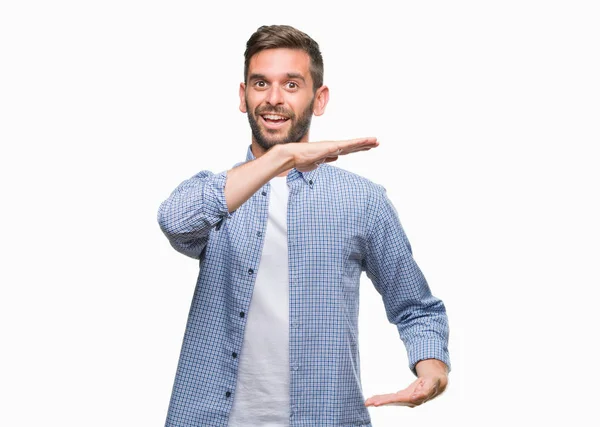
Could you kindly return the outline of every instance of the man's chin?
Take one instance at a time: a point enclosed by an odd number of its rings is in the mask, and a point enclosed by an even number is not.
[[[265,137],[263,134],[261,139],[262,143],[262,144],[259,145],[265,145],[269,147],[269,148],[276,145],[285,144],[292,142],[287,137],[281,138],[282,137],[277,138],[273,138]]]

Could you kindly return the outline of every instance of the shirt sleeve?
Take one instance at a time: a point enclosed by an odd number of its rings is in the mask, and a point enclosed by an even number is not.
[[[445,363],[450,368],[448,346],[449,330],[445,306],[441,300],[433,296],[423,274],[413,258],[411,247],[402,227],[395,209],[388,197],[383,186],[377,185],[379,191],[370,214],[371,228],[367,238],[367,251],[364,261],[365,272],[382,297],[388,320],[397,326],[401,338],[407,350],[410,370],[416,375],[415,365],[422,359],[437,359]]]
[[[157,217],[159,225],[173,247],[178,251],[197,260],[208,242],[210,230],[227,218],[231,217],[233,213],[228,211],[224,192],[227,175],[227,170],[216,174],[205,170],[180,184],[160,206]]]

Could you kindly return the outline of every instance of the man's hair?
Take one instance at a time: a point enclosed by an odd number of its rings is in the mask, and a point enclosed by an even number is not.
[[[247,41],[245,53],[244,76],[244,82],[247,83],[249,63],[252,56],[266,49],[285,48],[304,50],[310,56],[310,71],[313,82],[313,92],[323,85],[323,76],[324,72],[323,61],[319,46],[312,38],[303,32],[293,27],[286,25],[274,25],[270,26],[261,26]]]

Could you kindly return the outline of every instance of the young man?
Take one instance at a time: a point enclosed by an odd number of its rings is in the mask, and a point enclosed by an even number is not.
[[[157,221],[175,249],[200,261],[200,272],[189,315],[166,423],[167,427],[182,426],[371,426],[367,407],[385,404],[419,405],[441,393],[446,388],[449,363],[447,347],[448,329],[444,304],[430,293],[427,282],[413,259],[410,246],[383,186],[329,164],[340,156],[377,147],[377,138],[362,138],[345,141],[308,142],[311,116],[324,114],[330,93],[323,83],[323,63],[318,44],[304,33],[288,26],[262,26],[248,40],[245,55],[244,81],[240,86],[240,110],[248,116],[253,138],[245,160],[231,169],[216,174],[206,170],[183,182],[160,207]],[[360,275],[364,270],[382,296],[389,321],[396,325],[408,352],[410,368],[419,378],[405,390],[364,400],[361,389],[357,332]]]

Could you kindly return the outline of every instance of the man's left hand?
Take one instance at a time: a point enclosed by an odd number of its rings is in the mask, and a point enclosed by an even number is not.
[[[393,405],[414,407],[422,404],[440,395],[446,388],[448,381],[448,367],[441,361],[434,359],[427,359],[417,363],[415,367],[418,377],[410,386],[403,390],[393,393],[373,396],[365,401],[365,406],[370,406]]]

